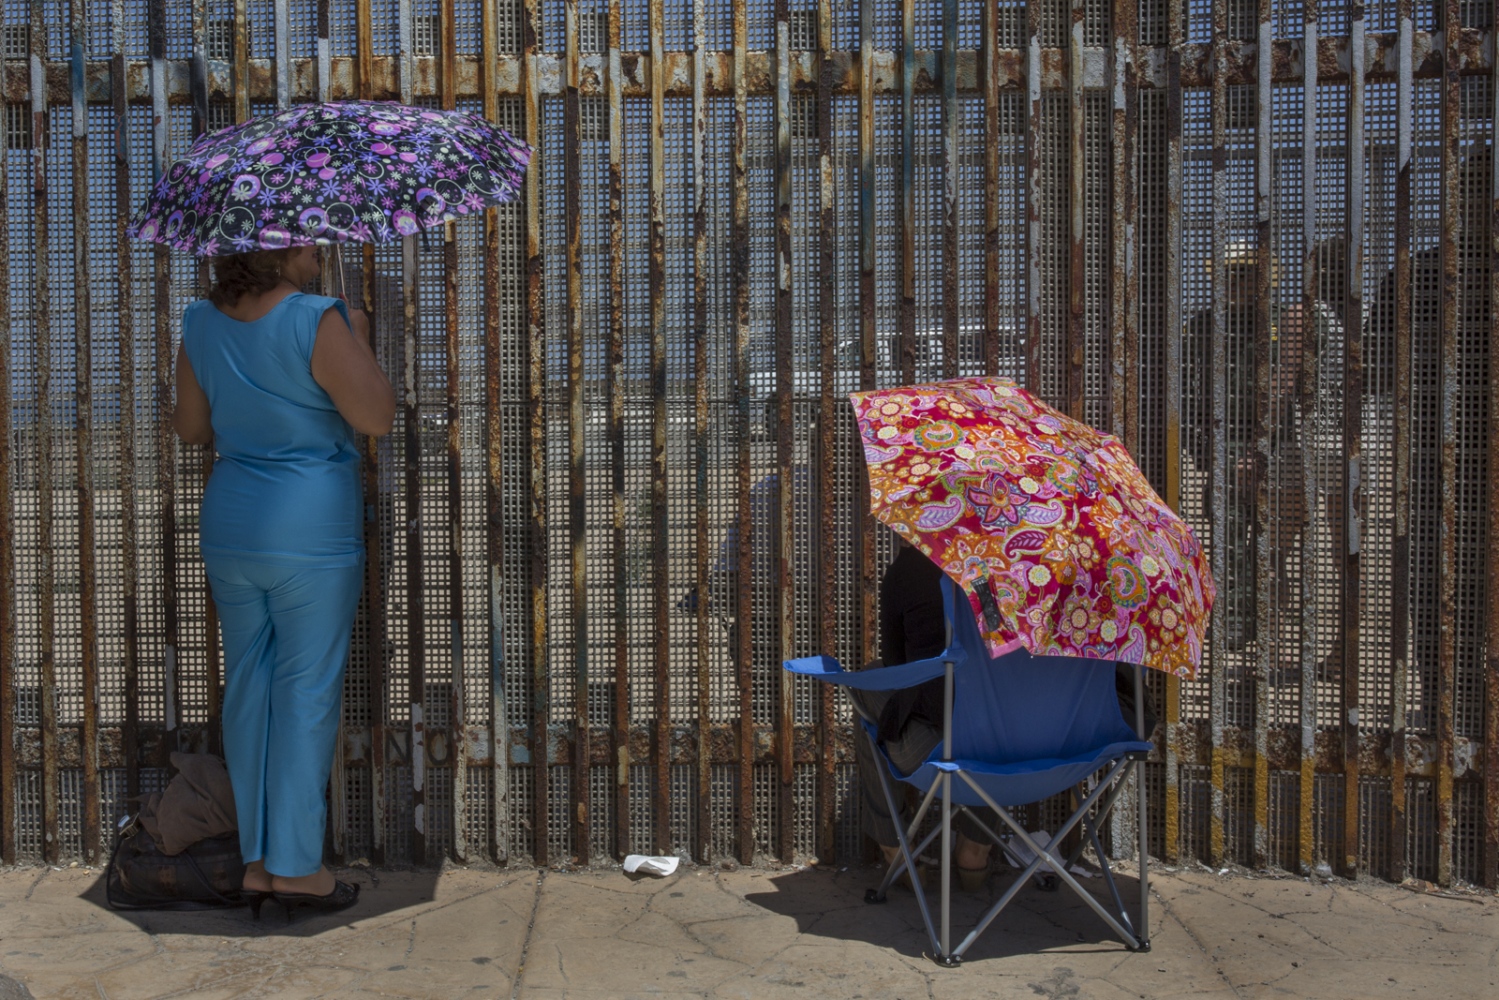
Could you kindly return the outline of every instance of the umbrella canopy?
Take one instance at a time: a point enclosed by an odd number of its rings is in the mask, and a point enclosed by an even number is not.
[[[532,151],[483,117],[460,112],[410,107],[394,103],[350,101],[297,106],[250,120],[202,137],[158,181],[147,204],[133,220],[128,234],[184,252],[206,256],[306,245],[393,241],[515,198]]]
[[[1022,646],[1035,655],[1065,655],[1137,663],[1188,678],[1196,674],[1215,591],[1207,558],[1190,529],[1155,493],[1120,441],[1059,413],[1006,379],[976,378],[858,393],[851,395],[868,463],[872,513],[936,562],[967,593],[991,653],[997,656]]]

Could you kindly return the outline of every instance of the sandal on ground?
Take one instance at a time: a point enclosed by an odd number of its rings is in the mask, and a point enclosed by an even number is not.
[[[288,923],[294,909],[307,908],[324,912],[334,912],[348,908],[358,901],[360,885],[336,880],[334,889],[326,894],[274,892],[269,895],[285,909]]]

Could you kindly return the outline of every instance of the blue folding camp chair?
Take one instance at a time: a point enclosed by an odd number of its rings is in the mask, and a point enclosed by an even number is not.
[[[908,776],[896,771],[877,743],[875,720],[862,719],[861,726],[883,766],[880,777],[891,816],[900,816],[891,779],[913,785],[925,795],[907,830],[897,828],[900,852],[878,888],[868,891],[865,902],[884,902],[887,888],[941,835],[940,935],[935,929],[920,880],[911,880],[937,962],[952,966],[1045,863],[1133,950],[1149,951],[1146,856],[1146,805],[1143,780],[1139,782],[1139,881],[1138,924],[1125,908],[1097,831],[1125,788],[1128,775],[1145,759],[1151,744],[1144,740],[1143,669],[1134,668],[1136,718],[1132,727],[1123,717],[1116,691],[1114,662],[1065,657],[1035,657],[1023,650],[997,658],[989,656],[968,601],[955,599],[956,587],[944,576],[942,590],[947,623],[947,648],[940,656],[907,664],[848,673],[832,657],[820,656],[784,661],[786,671],[866,691],[901,689],[945,675],[944,739],[925,762]],[[1012,860],[1029,848],[1030,863],[955,949],[951,945],[952,820],[955,810],[965,812]],[[1074,812],[1043,844],[1010,814],[1010,809],[1071,790]],[[1088,843],[1095,849],[1113,905],[1113,911],[1080,884],[1070,869]],[[979,821],[970,808],[984,805],[994,809],[1010,833],[1006,838]],[[940,820],[918,845],[912,843],[930,806],[940,798]],[[1086,835],[1068,856],[1061,855],[1063,839],[1080,823]]]

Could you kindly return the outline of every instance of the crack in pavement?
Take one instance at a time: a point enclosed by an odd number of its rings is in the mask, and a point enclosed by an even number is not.
[[[28,889],[23,901],[31,901],[33,894],[42,881],[46,879],[50,873],[50,868],[43,868],[41,872]]]
[[[525,938],[522,945],[515,974],[512,978],[513,985],[510,1000],[518,1000],[523,981],[526,961],[535,926],[542,894],[542,889],[547,873],[547,869],[539,869],[537,876],[536,885],[531,912],[528,920]]]
[[[1161,909],[1177,923],[1196,946],[1205,959],[1211,963],[1215,972],[1232,993],[1237,997],[1244,996],[1227,976],[1215,959],[1212,952],[1198,936],[1190,925],[1176,914],[1169,900],[1164,897],[1158,897]]]

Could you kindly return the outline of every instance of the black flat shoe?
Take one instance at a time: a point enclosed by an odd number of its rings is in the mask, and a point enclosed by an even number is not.
[[[274,892],[269,895],[285,909],[288,923],[295,908],[308,908],[323,912],[333,912],[345,909],[357,902],[360,889],[359,885],[336,880],[334,889],[327,894],[296,893]]]
[[[260,911],[265,901],[273,897],[273,893],[269,891],[241,890],[240,898],[248,904],[252,917],[257,920],[260,918]]]

